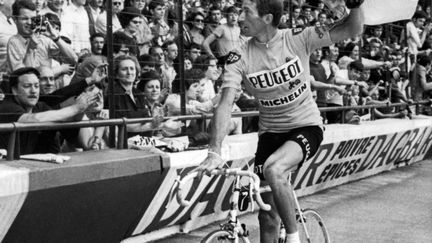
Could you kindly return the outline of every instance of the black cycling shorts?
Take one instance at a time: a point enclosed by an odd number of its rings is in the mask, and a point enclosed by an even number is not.
[[[303,160],[299,163],[298,168],[302,166],[303,162],[315,155],[323,139],[323,130],[318,126],[308,126],[295,129],[285,133],[264,133],[259,136],[257,151],[255,155],[255,161],[254,170],[257,175],[262,179],[260,180],[265,180],[263,173],[264,164],[270,155],[271,155],[287,141],[293,141],[299,144],[302,149],[303,153]],[[285,155],[289,157],[289,154]]]

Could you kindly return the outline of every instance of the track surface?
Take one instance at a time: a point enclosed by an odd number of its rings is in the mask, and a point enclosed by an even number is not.
[[[303,208],[311,207],[318,210],[324,219],[334,243],[385,243],[389,242],[406,243],[432,243],[432,160],[427,160],[409,166],[382,173],[365,179],[340,186],[309,196],[301,198],[300,202]],[[193,231],[188,234],[178,234],[166,239],[155,241],[162,243],[193,243],[198,242],[209,232],[218,228],[218,222],[206,227]],[[259,242],[259,231],[256,213],[241,216],[241,222],[246,223],[250,233],[250,239],[252,243]]]

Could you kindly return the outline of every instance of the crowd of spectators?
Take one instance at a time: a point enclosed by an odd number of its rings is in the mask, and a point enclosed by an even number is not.
[[[211,114],[218,103],[224,66],[229,60],[229,54],[248,39],[241,35],[238,23],[241,2],[230,0],[183,0],[183,26],[179,26],[177,4],[172,0],[112,0],[112,31],[114,74],[114,94],[108,93],[106,76],[107,64],[107,20],[106,1],[98,0],[0,0],[0,85],[3,101],[0,101],[0,122],[23,122],[76,121],[115,118],[152,118],[152,122],[128,124],[126,128],[127,138],[138,135],[147,137],[158,136],[172,137],[186,135],[196,144],[205,144],[208,140],[208,134],[200,128],[212,126],[210,121],[201,119],[184,122],[164,117],[181,115],[181,83],[185,84],[186,114]],[[363,35],[313,52],[310,57],[311,84],[318,107],[333,107],[400,102],[410,103],[428,98],[432,89],[431,78],[432,24],[430,20],[430,6],[419,5],[417,11],[411,20],[379,26],[367,26]],[[20,142],[20,153],[52,152],[99,149],[108,148],[108,129],[104,127],[72,129],[64,131],[22,133]],[[297,31],[310,27],[319,33],[322,28],[330,28],[338,22],[340,17],[326,7],[322,0],[295,0],[286,1],[280,29],[292,28]],[[408,118],[412,112],[409,108],[399,109],[380,109],[325,112],[321,115],[327,124],[344,122],[359,124],[362,118],[372,115],[376,118]],[[257,120],[253,118],[232,118],[230,122],[230,134],[257,131]],[[232,112],[258,110],[258,103],[244,90],[239,90]],[[109,95],[114,95],[115,114],[108,114],[108,102],[104,102]],[[8,136],[1,136],[0,148],[7,148]],[[180,63],[184,64],[185,80],[179,80]],[[179,43],[179,27],[183,30],[182,47]],[[426,105],[420,112],[428,115],[431,111]],[[179,49],[184,50],[184,60],[179,60]],[[50,143],[37,143],[48,137]]]

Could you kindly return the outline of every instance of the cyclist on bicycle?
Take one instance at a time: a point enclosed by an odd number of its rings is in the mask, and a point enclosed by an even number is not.
[[[197,168],[198,172],[207,174],[224,163],[221,157],[221,145],[227,131],[231,114],[231,108],[237,90],[241,89],[242,80],[246,89],[259,101],[259,138],[255,161],[255,172],[270,185],[272,192],[263,195],[263,200],[273,206],[271,211],[259,211],[261,242],[277,242],[280,218],[284,224],[288,233],[287,242],[299,242],[299,236],[296,226],[294,200],[287,180],[289,172],[297,169],[307,159],[315,154],[323,138],[323,126],[318,108],[312,97],[309,79],[309,56],[315,49],[356,36],[362,32],[364,19],[363,12],[359,7],[363,0],[346,0],[351,9],[350,14],[337,25],[331,27],[313,27],[284,30],[277,29],[283,10],[283,0],[243,0],[242,12],[238,19],[243,34],[252,38],[239,48],[228,55],[222,90],[222,98],[214,114],[210,145],[208,156]]]

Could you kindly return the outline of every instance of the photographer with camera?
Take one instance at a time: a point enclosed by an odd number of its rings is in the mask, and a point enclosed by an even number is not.
[[[62,63],[67,63],[75,65],[77,57],[70,45],[69,45],[60,37],[59,33],[44,16],[36,15],[36,5],[30,0],[17,0],[12,6],[12,14],[18,30],[18,34],[11,37],[7,46],[7,58],[8,70],[11,71],[24,67],[52,66],[52,58]],[[42,30],[46,30],[45,34],[41,34]]]

